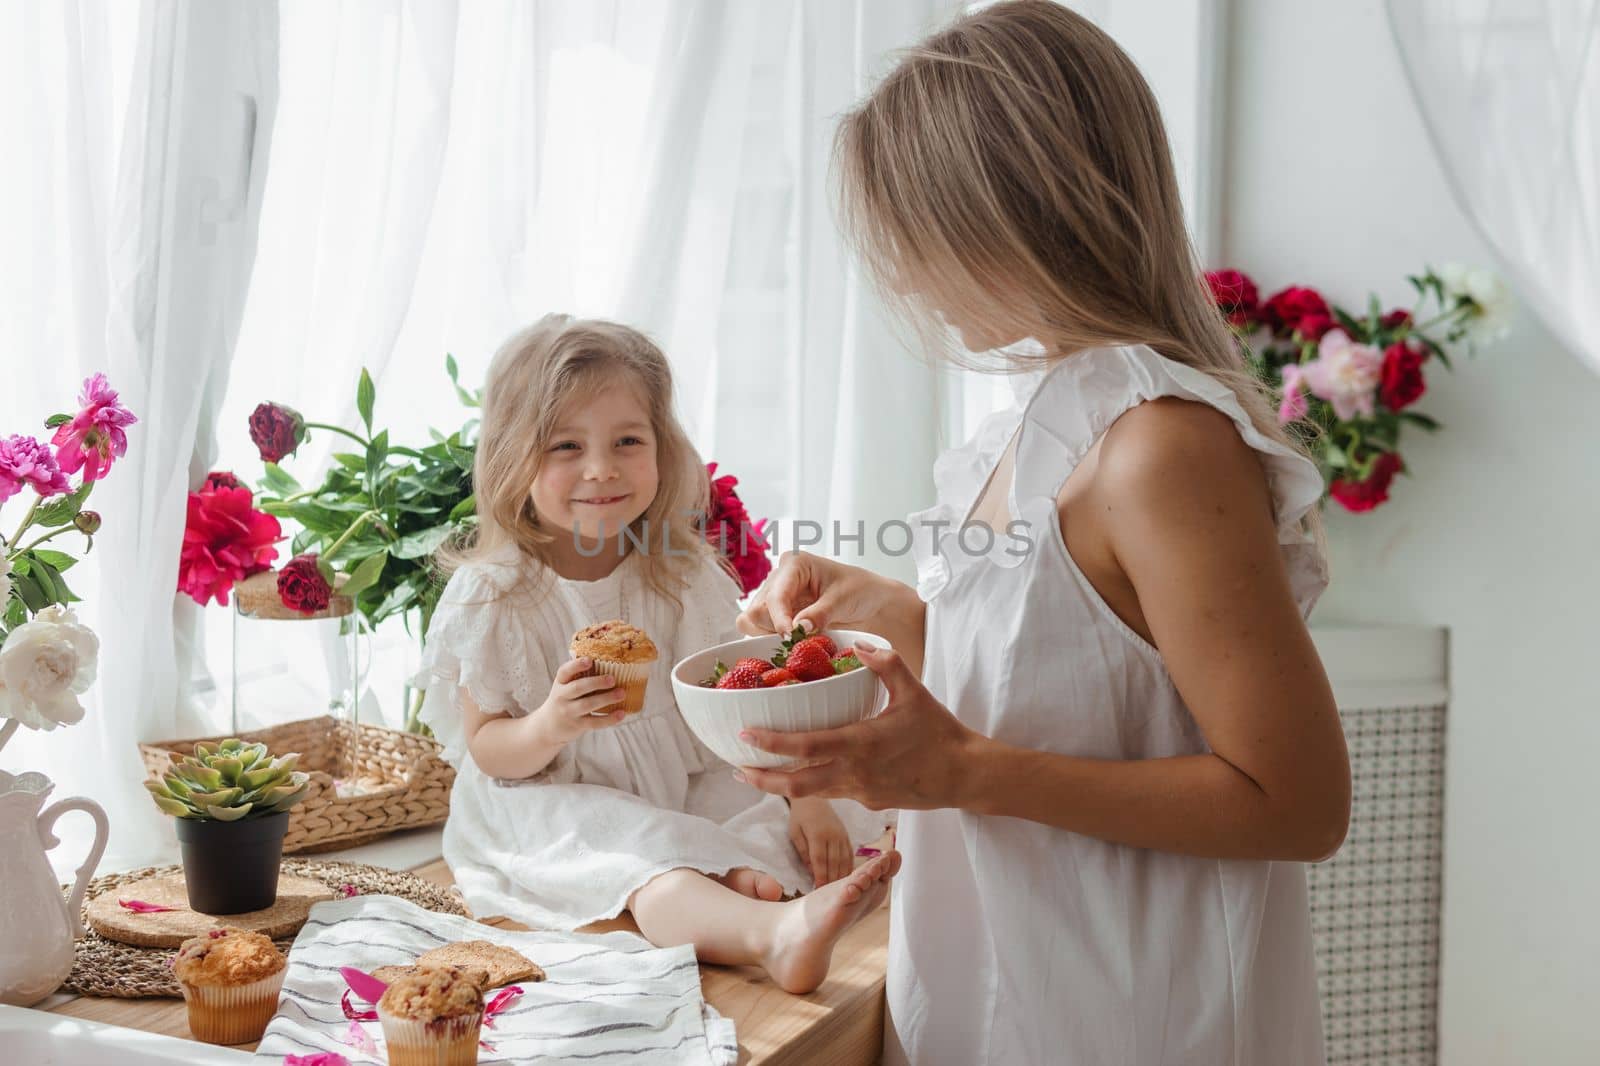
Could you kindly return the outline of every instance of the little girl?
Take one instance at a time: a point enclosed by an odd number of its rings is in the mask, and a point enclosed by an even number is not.
[[[829,560],[789,553],[740,622],[750,632],[851,624],[886,636],[897,652],[861,655],[891,692],[882,714],[847,728],[797,736],[750,730],[749,743],[808,761],[797,771],[744,771],[757,786],[788,797],[846,796],[902,809],[890,939],[885,1063],[920,1066],[1059,1063],[1080,1066],[1313,1066],[1324,1061],[1304,866],[1337,850],[1349,819],[1349,767],[1331,691],[1303,619],[1326,583],[1316,511],[1323,481],[1276,420],[1199,276],[1155,99],[1131,60],[1102,32],[1063,3],[1024,0],[985,7],[918,46],[841,125],[838,148],[847,220],[872,269],[922,322],[946,321],[974,353],[1037,341],[1033,353],[1012,350],[1012,368],[1037,371],[1020,408],[995,417],[968,446],[936,464],[937,505],[919,516],[917,589]]]
[[[645,937],[660,946],[692,942],[702,961],[761,965],[788,991],[807,992],[822,982],[838,935],[882,901],[898,859],[891,852],[852,871],[855,843],[881,836],[886,819],[851,801],[785,801],[745,786],[688,730],[675,705],[669,674],[676,660],[737,636],[738,586],[691,521],[709,502],[706,469],[674,417],[670,370],[662,353],[646,337],[622,325],[550,315],[506,341],[492,362],[485,391],[474,471],[478,523],[471,548],[440,553],[440,565],[453,572],[432,619],[420,683],[428,687],[422,714],[458,771],[443,843],[445,858],[474,913],[508,915],[535,927],[571,929],[630,910]],[[567,651],[575,631],[615,618],[643,630],[658,645],[641,712],[614,710],[622,692]]]

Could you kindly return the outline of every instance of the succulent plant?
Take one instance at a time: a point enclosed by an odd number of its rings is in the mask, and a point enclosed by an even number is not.
[[[146,780],[144,784],[162,811],[180,818],[231,821],[262,817],[286,811],[304,797],[308,787],[308,775],[295,769],[300,756],[294,753],[274,758],[263,743],[248,744],[234,737],[217,743],[197,742],[194,755],[174,760],[161,781]]]

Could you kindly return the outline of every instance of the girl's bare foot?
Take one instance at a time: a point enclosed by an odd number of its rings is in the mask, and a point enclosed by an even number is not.
[[[769,875],[749,867],[740,867],[731,870],[726,874],[715,879],[727,887],[748,897],[766,901],[777,901],[783,898],[782,884]]]
[[[900,869],[901,855],[896,851],[891,851],[857,868],[851,875],[831,883],[785,905],[787,911],[779,919],[770,949],[763,959],[764,968],[781,988],[795,994],[805,994],[817,988],[827,976],[834,944],[847,929],[877,907],[887,895],[891,878]]]

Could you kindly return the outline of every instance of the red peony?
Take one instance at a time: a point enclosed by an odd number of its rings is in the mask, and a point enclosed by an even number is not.
[[[1261,321],[1283,338],[1298,331],[1305,339],[1317,339],[1336,325],[1324,298],[1315,290],[1303,287],[1289,287],[1271,296],[1261,307]]]
[[[304,553],[293,558],[278,572],[277,587],[280,599],[285,606],[305,614],[312,614],[327,608],[332,593],[332,589],[318,567],[316,553]]]
[[[764,534],[765,519],[752,524],[746,509],[736,492],[737,478],[731,475],[715,478],[716,463],[707,463],[707,474],[711,477],[710,510],[705,527],[705,537],[723,553],[738,575],[742,591],[747,594],[759,587],[771,570],[771,563],[767,555],[769,546]]]
[[[1410,311],[1402,309],[1394,309],[1383,315],[1380,319],[1380,327],[1385,330],[1393,331],[1404,327],[1408,327],[1414,322]]]
[[[208,473],[202,487],[202,491],[214,491],[218,488],[238,488],[243,487],[237,477],[230,472],[222,471],[213,471]]]
[[[304,421],[299,412],[282,404],[262,403],[257,406],[249,417],[249,432],[263,462],[278,463],[285,457],[294,453],[306,437]]]
[[[1206,273],[1205,278],[1217,307],[1233,326],[1248,327],[1257,323],[1260,309],[1259,292],[1257,286],[1249,276],[1238,270],[1220,270]]]
[[[1398,453],[1384,452],[1377,456],[1366,479],[1358,481],[1338,477],[1333,482],[1329,494],[1348,510],[1357,513],[1371,510],[1388,500],[1388,491],[1394,476],[1405,467]]]
[[[1399,411],[1413,403],[1424,394],[1426,387],[1421,367],[1426,358],[1426,351],[1405,342],[1394,342],[1385,350],[1379,392],[1382,403],[1392,411]]]
[[[255,573],[268,569],[279,554],[273,544],[282,537],[277,519],[255,509],[249,489],[221,486],[188,494],[187,519],[180,556],[178,588],[203,606],[211,599],[226,606],[233,583]]]

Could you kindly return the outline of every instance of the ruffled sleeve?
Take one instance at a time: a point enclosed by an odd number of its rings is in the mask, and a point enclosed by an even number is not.
[[[548,693],[558,663],[549,662],[543,641],[536,639],[540,612],[516,586],[516,569],[500,563],[472,563],[453,573],[434,612],[425,644],[421,667],[411,683],[427,690],[420,716],[444,747],[444,758],[459,768],[467,752],[460,694],[465,691],[484,712],[524,715],[542,703]]]

